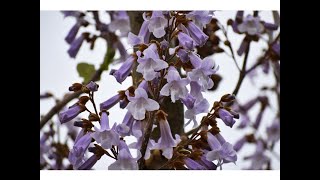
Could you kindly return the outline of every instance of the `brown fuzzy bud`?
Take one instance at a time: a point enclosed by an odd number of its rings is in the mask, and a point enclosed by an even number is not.
[[[75,84],[71,84],[73,85],[69,87],[69,91],[73,91],[76,92],[81,90],[83,86],[82,84],[78,83],[73,83]]]
[[[82,96],[80,97],[78,102],[81,104],[85,105],[89,100],[90,98],[87,96]]]

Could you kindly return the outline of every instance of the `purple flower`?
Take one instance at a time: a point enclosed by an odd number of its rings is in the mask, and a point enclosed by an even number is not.
[[[240,56],[246,51],[249,45],[248,41],[244,39],[241,43],[239,49],[237,50],[237,54]]]
[[[151,35],[151,31],[150,33],[148,29],[149,23],[149,21],[144,21],[142,25],[141,26],[138,36],[130,32],[129,31],[128,37],[128,41],[129,45],[134,46],[140,44],[148,44],[150,35]]]
[[[273,123],[272,122],[271,126],[267,127],[267,131],[268,141],[275,142],[279,140],[280,138],[280,121],[277,119],[275,119]]]
[[[275,43],[272,45],[272,49],[275,53],[277,55],[280,57],[280,43]]]
[[[208,110],[209,106],[210,106],[208,101],[204,98],[200,100],[195,100],[194,105],[189,107],[193,107],[191,108],[186,110],[184,115],[186,119],[190,119],[189,120],[185,125],[185,126],[189,125],[191,121],[194,123],[193,127],[196,127],[198,124],[196,120],[196,115],[201,113],[205,113],[209,111]]]
[[[272,31],[274,31],[278,29],[278,25],[270,23],[264,22],[263,24],[265,29]]]
[[[78,38],[73,41],[72,42],[69,49],[68,48],[68,53],[71,58],[75,58],[78,53],[78,52],[80,49],[82,44],[85,39],[84,35],[80,35]]]
[[[175,136],[175,140],[172,136],[170,127],[168,121],[165,119],[161,119],[160,121],[159,119],[159,124],[161,136],[158,141],[151,149],[161,149],[162,151],[162,155],[168,159],[171,159],[173,155],[173,147],[176,147],[177,145],[181,140],[179,135],[177,133]]]
[[[84,159],[84,155],[86,150],[91,142],[91,132],[88,132],[88,133],[79,138],[74,145],[72,150],[70,152],[68,158],[71,164],[73,165],[74,169],[78,169],[79,168],[82,163],[83,165]]]
[[[243,137],[240,139],[235,143],[233,149],[234,147],[234,150],[238,152],[243,146],[247,141],[247,139],[245,135],[244,137]]]
[[[165,29],[167,26],[168,22],[166,18],[164,16],[162,12],[163,11],[153,11],[152,14],[151,18],[150,18],[148,27],[149,31],[153,33],[153,34],[156,38],[160,38],[164,36],[166,32],[165,33]]]
[[[78,169],[79,170],[90,170],[96,163],[100,158],[96,155],[94,153],[90,158],[83,163]]]
[[[126,144],[123,140],[121,140],[119,146],[119,153],[116,161],[109,166],[108,169],[111,170],[138,170],[139,167],[138,166],[137,160],[140,159],[141,155],[141,154],[138,153],[138,157],[134,158],[132,156],[127,145]]]
[[[205,167],[201,165],[197,162],[187,157],[187,158],[184,159],[185,165],[189,168],[187,169],[194,170],[206,170],[206,169]]]
[[[186,78],[181,78],[178,71],[177,70],[174,66],[170,66],[168,70],[168,73],[166,77],[168,83],[164,85],[160,92],[160,94],[164,96],[169,96],[171,93],[171,100],[174,104],[175,102],[175,101],[185,97],[188,93],[188,89],[185,87],[189,84],[189,80]]]
[[[42,137],[40,139],[40,164],[44,164],[46,161],[44,157],[44,154],[48,152],[49,152],[50,148],[47,144],[46,146],[46,142],[45,144],[46,141],[49,137],[45,132]]]
[[[260,17],[253,17],[252,15],[248,15],[241,24],[239,24],[237,28],[238,28],[239,32],[243,33],[247,33],[249,35],[259,35],[263,32],[264,28],[263,24],[260,21]]]
[[[113,71],[112,69],[110,72],[110,74],[113,75],[120,84],[130,75],[133,65],[136,59],[136,57],[132,55],[131,54],[121,66],[118,70]]]
[[[232,27],[235,32],[240,33],[238,29],[239,22],[242,22],[243,20],[244,11],[237,11],[236,15],[235,20],[232,24]]]
[[[211,22],[212,17],[209,13],[209,11],[193,11],[191,12],[187,14],[186,13],[186,17],[192,20],[193,20],[193,21],[201,30],[206,27],[207,24]]]
[[[130,135],[130,131],[131,131],[134,120],[134,119],[130,112],[128,111],[125,116],[122,122],[122,123],[117,126],[116,130],[118,133],[119,134],[124,137],[124,136],[128,136]]]
[[[101,126],[100,129],[94,127],[96,132],[92,133],[92,138],[94,138],[97,142],[101,144],[101,148],[102,147],[106,149],[109,149],[113,146],[111,145],[117,146],[119,143],[119,134],[115,131],[116,125],[115,123],[111,129],[109,126],[109,119],[107,113],[108,112],[103,111],[101,115],[100,126]]]
[[[230,126],[228,127],[232,128],[235,122],[235,121],[232,114],[228,111],[222,108],[218,110],[218,112],[220,119],[222,119],[226,126]]]
[[[119,30],[121,34],[121,35],[125,35],[131,30],[130,26],[130,22],[129,17],[126,12],[127,11],[116,11],[112,13],[113,19],[111,22],[108,27],[111,32],[116,32],[114,31]]]
[[[146,117],[145,116],[146,111],[153,111],[159,109],[159,105],[155,100],[148,98],[148,96],[145,90],[141,88],[137,88],[135,91],[135,96],[133,97],[130,96],[128,91],[125,92],[129,101],[130,101],[126,108],[128,109],[128,110],[136,120],[142,120]]]
[[[121,100],[121,96],[122,95],[118,94],[116,95],[115,95],[106,101],[100,104],[100,111],[105,110],[109,110],[111,108]]]
[[[205,44],[209,37],[198,27],[191,21],[189,21],[186,27],[188,30],[190,36],[196,43],[196,45],[201,47],[202,46]]]
[[[137,67],[137,72],[138,72],[142,73],[144,78],[146,81],[150,81],[154,79],[155,78],[157,73],[156,71],[159,71],[168,67],[168,63],[163,60],[159,58],[159,54],[158,53],[156,44],[152,43],[148,48],[143,51],[144,56],[143,58],[139,57],[138,60],[139,65]]]
[[[250,165],[249,169],[256,170],[261,170],[263,169],[263,165],[269,162],[270,160],[270,158],[264,154],[264,149],[263,144],[260,140],[259,142],[258,140],[255,153],[252,155],[245,158],[247,159],[251,159],[251,167]]]
[[[180,46],[181,46],[188,50],[193,50],[193,49],[195,46],[196,45],[193,39],[188,35],[182,32],[179,32],[178,34],[178,38]]]
[[[61,11],[62,14],[63,12],[64,17],[73,16],[73,17],[77,17],[81,16],[82,13],[79,11]]]
[[[206,158],[209,162],[210,161],[218,160],[218,165],[216,166],[220,166],[224,163],[235,162],[237,159],[236,151],[234,150],[232,145],[230,143],[226,142],[222,144],[218,141],[218,139],[209,132],[207,134],[208,139],[207,140],[209,145],[211,149],[212,150],[206,153]]]
[[[59,121],[60,119],[61,124],[65,123],[73,119],[79,114],[84,111],[85,111],[85,107],[82,105],[74,104],[76,105],[74,105],[70,107],[66,110],[62,112],[60,112],[58,116],[59,116]]]
[[[198,61],[197,57],[194,61],[190,56],[190,58],[191,62],[195,68],[190,73],[189,71],[188,75],[191,81],[197,81],[202,87],[202,91],[204,91],[213,87],[213,82],[211,78],[211,75],[215,74],[219,68],[219,66],[215,66],[215,64],[213,60],[207,57],[202,60],[203,61]]]
[[[198,160],[199,164],[200,164],[206,168],[208,170],[216,170],[217,166],[212,162],[207,160],[205,155],[206,154],[202,155],[200,160]]]
[[[241,114],[240,117],[240,123],[238,127],[236,128],[242,129],[246,127],[250,124],[250,120],[248,115],[246,114]]]
[[[65,41],[69,44],[71,44],[74,40],[81,26],[81,23],[79,22],[77,22],[71,29],[68,34],[65,38]]]
[[[89,81],[91,82],[87,84],[86,87],[91,91],[97,91],[99,86],[99,85],[92,81]]]
[[[265,108],[261,108],[261,110],[259,112],[253,125],[254,128],[257,129],[259,128],[263,115]]]

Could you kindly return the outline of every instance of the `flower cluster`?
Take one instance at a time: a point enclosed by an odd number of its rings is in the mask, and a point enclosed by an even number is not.
[[[223,164],[237,162],[237,153],[246,142],[257,143],[257,152],[248,158],[256,161],[255,168],[260,169],[268,160],[264,154],[265,144],[264,140],[256,140],[253,135],[248,135],[239,140],[234,146],[225,140],[216,123],[220,121],[229,128],[233,128],[241,112],[240,128],[251,126],[258,130],[264,110],[268,107],[268,99],[263,96],[253,100],[245,105],[239,105],[234,95],[226,94],[212,104],[202,94],[214,87],[214,77],[220,68],[210,56],[203,56],[201,48],[206,46],[207,41],[214,42],[214,35],[209,32],[212,28],[217,30],[217,24],[212,11],[149,11],[142,14],[143,21],[137,34],[131,32],[130,19],[126,11],[109,12],[111,21],[108,25],[100,21],[98,12],[92,12],[95,22],[96,29],[100,31],[100,35],[95,35],[85,32],[77,37],[80,27],[87,27],[90,23],[85,18],[84,13],[73,11],[63,11],[64,15],[75,17],[77,21],[65,39],[70,45],[68,52],[71,57],[75,58],[83,42],[87,41],[93,48],[96,38],[103,38],[115,49],[119,51],[122,64],[118,69],[111,69],[109,75],[121,84],[129,77],[139,78],[134,85],[118,91],[96,107],[94,93],[99,90],[99,85],[93,81],[86,83],[75,83],[69,87],[69,91],[85,93],[76,103],[59,112],[58,116],[61,124],[69,124],[72,120],[85,113],[90,114],[85,118],[78,118],[72,125],[81,129],[75,136],[73,146],[67,157],[73,169],[91,169],[102,156],[107,156],[115,161],[107,168],[111,170],[131,170],[146,169],[146,161],[152,161],[157,151],[164,163],[158,168],[204,170],[211,170],[222,169]],[[235,32],[246,35],[238,52],[239,56],[245,52],[250,41],[256,41],[264,32],[276,30],[278,26],[260,20],[258,15],[243,17],[243,12],[239,11],[236,16],[236,20],[229,23]],[[184,116],[187,126],[192,122],[193,128],[190,133],[180,134],[173,133],[164,104],[165,99],[172,104],[181,103],[185,106]],[[275,121],[267,130],[268,141],[275,142],[279,140],[279,122]],[[111,123],[110,109],[118,106],[126,112],[121,123],[117,122]],[[252,126],[246,113],[257,102],[261,102],[261,110]],[[43,153],[48,151],[45,141],[49,136],[45,133],[41,140],[40,147],[42,154],[40,154],[40,163],[44,163]],[[133,53],[128,54],[119,38],[127,37],[128,43],[136,49]],[[270,51],[274,55],[270,58],[277,59],[280,55],[279,46],[277,42],[270,46]],[[151,136],[156,126],[159,131],[159,138]],[[136,138],[136,142],[128,144],[129,136]],[[88,108],[87,103],[92,103],[94,111]],[[199,120],[200,113],[206,114]]]

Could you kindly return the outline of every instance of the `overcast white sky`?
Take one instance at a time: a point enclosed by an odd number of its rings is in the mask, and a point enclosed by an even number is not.
[[[86,62],[94,64],[97,69],[103,59],[106,50],[105,43],[101,40],[97,40],[94,51],[90,51],[88,44],[84,43],[79,52],[76,59],[71,59],[67,53],[69,45],[63,40],[76,21],[72,18],[63,18],[63,15],[57,11],[40,11],[40,94],[49,91],[57,97],[61,99],[66,92],[68,92],[68,87],[75,82],[82,82],[76,70],[76,65],[80,62]],[[220,67],[219,72],[223,78],[217,91],[205,93],[204,95],[210,103],[220,99],[221,96],[227,93],[231,93],[235,86],[238,79],[238,72],[231,58],[224,54],[213,55],[213,58]],[[238,101],[245,102],[249,99],[258,95],[262,95],[258,88],[265,85],[274,85],[274,79],[271,73],[267,76],[263,74],[260,68],[253,84],[248,78],[245,79],[238,94]],[[103,72],[101,80],[98,84],[100,85],[99,90],[95,95],[95,101],[99,104],[115,94],[119,89],[125,89],[132,84],[130,78],[121,84],[117,83],[114,77],[109,75],[109,72]],[[219,126],[225,139],[231,143],[233,143],[245,134],[252,132],[251,129],[239,130],[225,126],[221,121],[217,121]],[[248,161],[243,161],[241,157],[251,154],[255,148],[253,145],[246,145],[238,154],[238,158],[237,165],[231,164],[225,164],[223,169],[241,169],[249,166]],[[262,41],[252,44],[247,67],[251,66],[262,52],[262,48],[268,45]],[[276,112],[268,107],[262,120],[260,136],[265,136],[265,127],[271,124]],[[126,111],[116,107],[110,110],[110,122],[121,122]],[[234,18],[236,11],[216,11],[215,15],[221,22],[225,22],[230,18]],[[40,114],[45,114],[55,104],[52,99],[40,100]],[[243,35],[234,34],[230,28],[229,37],[234,49],[238,48],[243,37]],[[113,162],[104,155],[99,162],[93,167],[96,169],[107,169],[108,164]],[[262,19],[268,22],[273,22],[272,16],[271,12],[260,12]],[[267,93],[271,106],[277,109],[276,97],[273,93]],[[272,159],[272,166],[275,170],[280,168],[280,162],[274,156],[270,155]],[[248,113],[254,118],[260,106],[256,106]],[[280,141],[276,146],[276,152],[280,155]],[[241,65],[243,57],[235,57],[239,60]],[[203,113],[197,116],[198,120],[202,117]],[[92,26],[89,31],[96,31]],[[110,67],[117,69],[119,65]],[[237,121],[234,128],[241,122]],[[69,105],[77,101],[73,100]],[[131,138],[125,140],[131,141]],[[54,115],[54,119],[58,118]]]

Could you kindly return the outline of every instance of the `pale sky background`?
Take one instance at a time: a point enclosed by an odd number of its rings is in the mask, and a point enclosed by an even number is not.
[[[106,45],[104,41],[100,39],[97,40],[93,51],[89,50],[89,44],[84,43],[75,59],[70,58],[67,53],[69,45],[63,40],[75,22],[75,18],[63,18],[62,12],[54,11],[40,11],[40,94],[48,91],[54,94],[57,98],[62,99],[63,95],[68,91],[68,87],[75,82],[82,82],[82,78],[79,77],[75,66],[80,62],[86,62],[94,64],[97,69],[103,59],[106,49]],[[212,104],[215,101],[219,100],[222,95],[232,92],[237,82],[239,73],[232,59],[225,54],[221,53],[212,57],[220,67],[218,72],[223,78],[217,91],[204,93],[204,97]],[[259,68],[253,82],[248,77],[244,80],[237,97],[240,102],[244,102],[258,95],[264,95],[259,90],[263,85],[274,85],[274,78],[271,72],[267,75],[263,74],[262,69]],[[131,85],[131,78],[129,78],[121,84],[116,81],[114,77],[109,75],[109,72],[104,71],[99,82],[99,91],[95,93],[95,100],[98,105],[112,96],[116,94],[118,90],[125,89]],[[246,133],[251,133],[252,129],[239,130],[235,128],[239,125],[240,121],[237,121],[232,129],[224,125],[222,121],[218,119],[218,125],[221,130],[221,133],[227,141],[233,144]],[[275,94],[269,92],[265,94],[269,97],[269,102],[274,109],[268,107],[265,112],[259,130],[259,135],[266,136],[265,127],[270,125],[274,118],[277,107],[277,103]],[[238,152],[238,157],[237,166],[231,163],[223,165],[223,169],[242,169],[250,166],[250,162],[241,160],[244,156],[251,155],[255,149],[255,145],[246,144],[243,149]],[[251,67],[258,56],[262,54],[262,49],[267,47],[267,44],[261,40],[257,43],[252,43],[249,57],[247,67]],[[110,110],[110,124],[121,122],[127,110],[120,109],[117,105]],[[229,18],[234,18],[236,11],[215,11],[215,17],[225,24]],[[233,33],[230,27],[228,35],[234,49],[237,50],[244,36]],[[55,103],[53,99],[40,100],[40,114],[46,114]],[[109,157],[103,156],[94,167],[94,169],[106,169],[109,164],[113,162]],[[269,11],[258,13],[264,21],[273,22],[272,13]],[[272,160],[272,169],[280,169],[280,163],[272,154],[266,153]],[[255,119],[259,106],[255,105],[249,113],[251,119]],[[277,153],[280,154],[280,140],[275,147]],[[241,68],[243,58],[236,55]],[[95,33],[95,27],[90,27],[85,29]],[[112,65],[109,69],[118,69],[120,65]],[[66,133],[66,128],[62,126],[61,135]],[[197,117],[198,123],[204,114],[199,114]],[[125,140],[131,142],[135,139],[126,137]],[[222,33],[219,31],[219,37],[224,40]],[[132,51],[131,47],[127,46],[128,52]],[[71,105],[77,100],[73,100],[67,106]],[[88,115],[84,112],[81,117],[85,117]],[[83,27],[78,34],[84,31]],[[52,118],[57,120],[57,115]],[[189,125],[186,131],[192,127]],[[108,17],[103,20],[108,21]],[[246,11],[245,13],[252,13]]]

